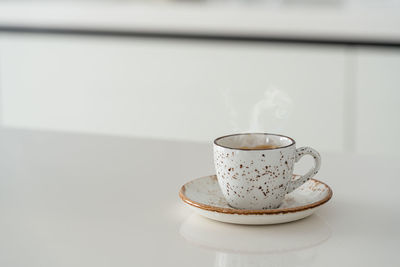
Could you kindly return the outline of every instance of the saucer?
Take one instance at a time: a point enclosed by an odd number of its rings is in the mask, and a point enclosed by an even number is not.
[[[186,205],[199,214],[205,217],[218,221],[237,224],[250,224],[254,225],[275,224],[289,222],[301,219],[310,215],[320,206],[329,201],[332,196],[332,190],[328,185],[315,179],[311,179],[297,189],[286,196],[280,207],[276,209],[254,210],[237,209],[229,206],[227,202],[223,196],[218,183],[216,175],[212,175],[195,179],[183,185],[180,190],[179,195]]]

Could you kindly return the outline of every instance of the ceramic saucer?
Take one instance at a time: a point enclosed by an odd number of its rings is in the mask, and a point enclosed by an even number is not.
[[[215,220],[223,222],[239,224],[251,224],[258,225],[283,223],[298,220],[306,217],[310,215],[320,206],[329,201],[332,196],[332,190],[328,185],[315,179],[311,179],[297,189],[286,196],[282,204],[277,209],[255,210],[251,210],[237,209],[230,207],[223,196],[218,184],[217,177],[214,175],[199,178],[191,181],[183,185],[180,190],[179,194],[184,203],[202,216]],[[294,174],[294,179],[297,177]]]

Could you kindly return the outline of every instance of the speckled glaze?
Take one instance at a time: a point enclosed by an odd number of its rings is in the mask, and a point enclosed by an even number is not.
[[[260,133],[261,134],[241,134],[233,135],[217,138],[214,142],[214,162],[219,185],[224,196],[230,206],[241,209],[274,209],[279,207],[286,195],[303,184],[316,174],[320,167],[320,156],[317,151],[308,147],[296,148],[294,140],[286,136]],[[309,172],[295,180],[292,179],[294,163],[298,161],[303,156],[309,154],[315,159],[315,165]],[[256,150],[240,149],[241,143],[252,142],[256,145],[269,144],[277,145],[277,148]]]
[[[214,220],[230,223],[239,224],[252,224],[256,225],[269,224],[273,224],[289,222],[304,218],[312,214],[316,208],[326,203],[332,196],[332,191],[330,187],[324,183],[315,179],[311,179],[295,190],[285,196],[279,208],[275,209],[264,209],[258,210],[238,209],[232,208],[228,203],[222,193],[215,175],[212,175],[199,178],[191,181],[182,186],[179,193],[181,200],[196,212],[201,215]],[[292,179],[294,180],[300,177],[295,175]]]

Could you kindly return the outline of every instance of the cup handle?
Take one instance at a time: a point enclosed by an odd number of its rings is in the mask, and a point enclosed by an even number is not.
[[[296,163],[305,155],[311,155],[314,159],[314,167],[310,170],[304,175],[296,179],[291,181],[286,192],[289,193],[291,192],[303,184],[311,178],[316,174],[317,174],[320,168],[321,160],[320,154],[315,150],[313,148],[307,147],[303,147],[296,149],[295,159],[295,163]]]

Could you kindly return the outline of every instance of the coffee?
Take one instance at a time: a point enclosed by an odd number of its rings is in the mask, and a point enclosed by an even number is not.
[[[251,146],[253,147],[245,146],[239,147],[239,149],[246,150],[257,150],[272,149],[279,148],[279,146],[273,145],[260,145],[256,146]]]

